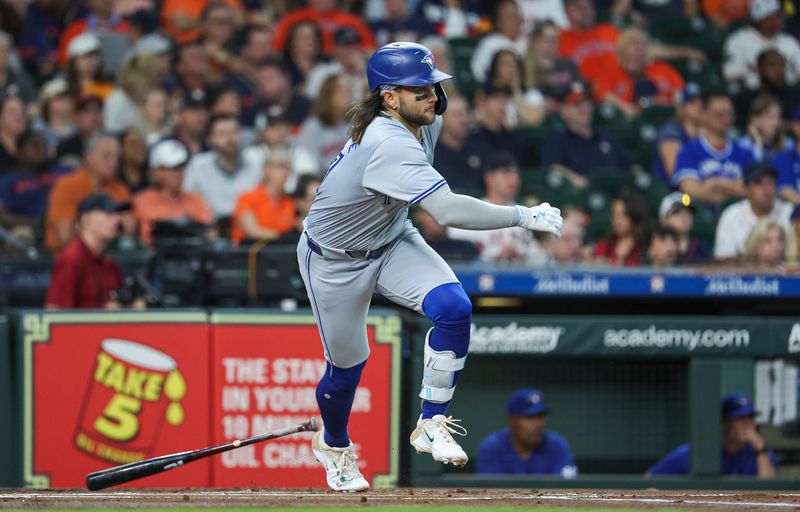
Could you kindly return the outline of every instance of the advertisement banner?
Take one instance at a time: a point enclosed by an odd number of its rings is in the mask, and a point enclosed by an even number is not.
[[[758,317],[744,317],[614,316],[475,316],[471,332],[470,354],[525,354],[554,356],[659,357],[730,356],[765,357],[778,357],[800,353],[800,318]]]
[[[581,269],[533,270],[526,268],[497,269],[490,272],[471,265],[454,265],[454,270],[469,296],[490,295],[528,296],[581,296],[674,297],[751,298],[800,297],[800,276],[794,275],[781,276],[773,275],[709,274],[666,273],[659,269],[639,268],[634,272],[628,269],[624,272],[612,269],[585,270]]]
[[[205,313],[107,313],[100,314],[67,313],[27,314],[22,316],[23,345],[24,471],[25,485],[39,487],[83,487],[86,473],[156,456],[207,446],[210,440],[208,390],[209,360],[209,329]],[[181,469],[132,482],[129,487],[189,487],[210,485],[210,460],[201,460]]]
[[[315,391],[326,365],[318,332],[313,315],[239,315],[220,313],[212,316],[213,419],[212,433],[216,442],[226,442],[267,432],[319,416]],[[371,353],[356,394],[349,425],[349,432],[357,451],[360,469],[372,486],[393,485],[397,480],[398,449],[399,402],[400,320],[398,316],[369,316],[367,329]],[[311,447],[312,431],[241,448],[221,455],[213,460],[212,485],[220,487],[326,487],[324,471],[314,457]]]

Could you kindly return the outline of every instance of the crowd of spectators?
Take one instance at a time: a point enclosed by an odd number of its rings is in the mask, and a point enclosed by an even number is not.
[[[365,64],[374,48],[394,40],[417,41],[432,48],[438,67],[456,77],[445,85],[451,100],[433,163],[453,189],[499,204],[549,201],[562,208],[566,220],[560,241],[510,229],[478,234],[443,228],[421,210],[410,215],[431,244],[449,258],[521,264],[597,264],[627,266],[721,265],[773,272],[791,271],[797,260],[800,217],[800,55],[798,10],[786,12],[780,0],[717,2],[709,0],[305,0],[0,0],[0,227],[9,235],[59,255],[73,243],[91,213],[82,202],[96,192],[129,207],[114,214],[119,234],[146,248],[154,245],[153,223],[166,220],[188,220],[206,225],[208,236],[227,239],[233,244],[295,242],[320,179],[347,139],[347,108],[366,93]],[[702,41],[664,37],[664,26],[718,36]]]

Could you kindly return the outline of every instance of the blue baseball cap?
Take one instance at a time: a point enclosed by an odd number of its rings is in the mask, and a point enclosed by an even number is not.
[[[687,82],[682,90],[678,94],[677,99],[676,97],[678,103],[684,103],[699,98],[702,94],[702,90],[699,84],[692,82]]]
[[[747,395],[743,393],[732,393],[727,395],[722,399],[721,406],[722,419],[733,419],[751,416],[755,416],[756,412],[753,404]]]
[[[513,393],[507,405],[507,411],[509,416],[515,415],[520,416],[526,416],[538,414],[547,414],[551,410],[544,400],[543,394],[538,389],[530,388],[522,388]]]

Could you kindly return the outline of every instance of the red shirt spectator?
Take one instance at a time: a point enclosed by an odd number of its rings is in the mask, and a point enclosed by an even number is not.
[[[611,234],[597,242],[593,251],[593,256],[597,263],[621,266],[636,266],[642,263],[648,229],[649,207],[645,197],[633,189],[624,187],[612,204],[611,213]]]
[[[95,193],[83,200],[79,207],[81,225],[79,235],[65,247],[56,259],[45,305],[48,309],[71,308],[118,308],[114,293],[124,285],[120,266],[112,259],[103,255],[104,250],[117,233],[120,221],[117,212],[130,208],[129,204],[116,203],[107,194]]]
[[[622,266],[636,266],[641,265],[643,249],[640,244],[634,244],[626,254],[622,255],[617,254],[619,238],[612,236],[598,241],[593,250],[593,257],[603,260],[611,265]]]
[[[294,25],[302,21],[311,21],[317,23],[322,33],[323,51],[324,55],[330,55],[334,45],[334,34],[337,29],[344,26],[348,26],[356,30],[361,37],[361,47],[369,50],[374,47],[374,36],[366,23],[358,17],[347,12],[335,9],[335,2],[328,0],[312,0],[308,7],[293,10],[283,17],[277,26],[273,38],[273,46],[276,51],[282,52],[287,41],[289,33]]]
[[[56,260],[46,301],[46,307],[51,309],[60,308],[103,308],[112,298],[112,293],[119,289],[123,283],[121,267],[109,257],[95,253],[89,248],[81,237],[76,237],[64,250]]]

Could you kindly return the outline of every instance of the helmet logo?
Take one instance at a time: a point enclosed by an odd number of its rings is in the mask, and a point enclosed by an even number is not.
[[[434,59],[432,54],[428,54],[420,61],[429,65],[432,70],[434,69]]]

